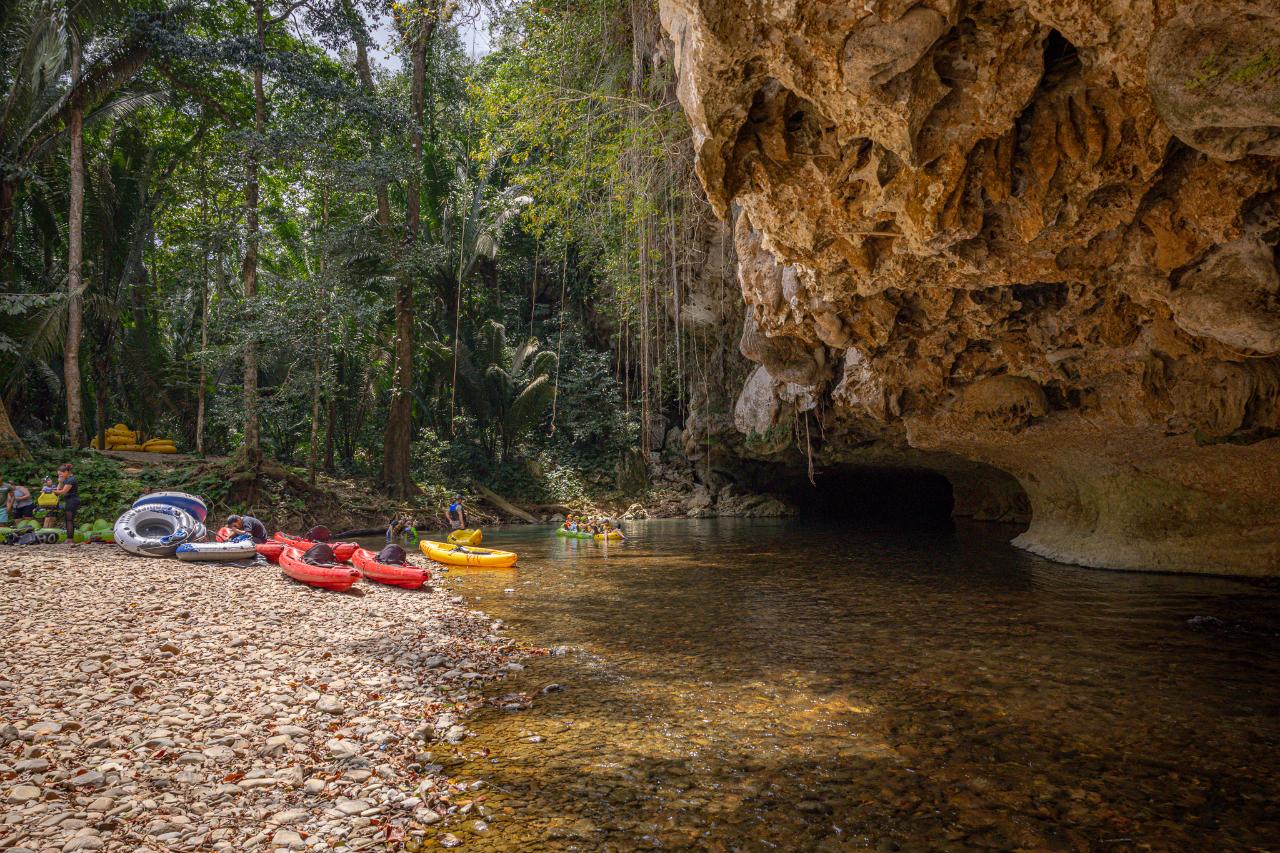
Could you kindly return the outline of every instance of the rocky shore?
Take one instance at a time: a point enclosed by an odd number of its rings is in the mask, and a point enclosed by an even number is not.
[[[482,684],[520,666],[521,651],[497,634],[501,626],[441,588],[410,591],[363,582],[347,595],[321,591],[288,580],[273,566],[226,567],[134,558],[111,546],[12,548],[1,555],[0,638],[0,850],[244,851],[273,849],[359,850],[412,848],[484,782],[448,779],[431,754],[468,738],[462,717],[477,705]],[[521,697],[504,697],[517,710]],[[445,834],[436,843],[457,843]]]

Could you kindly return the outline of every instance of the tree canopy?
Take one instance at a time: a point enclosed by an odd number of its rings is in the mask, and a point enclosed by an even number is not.
[[[391,495],[406,496],[422,481],[521,475],[523,469],[570,464],[609,475],[622,458],[682,417],[690,341],[681,334],[678,308],[688,286],[690,221],[707,214],[692,182],[687,126],[674,106],[669,70],[654,50],[659,38],[653,3],[621,0],[488,0],[483,7],[444,0],[255,0],[179,4],[156,0],[18,0],[1,13],[0,88],[6,101],[0,120],[0,456],[20,456],[28,446],[78,445],[117,422],[176,438],[184,451],[234,457],[251,473],[266,459],[374,477]],[[492,23],[492,52],[473,58],[467,41],[481,10]]]

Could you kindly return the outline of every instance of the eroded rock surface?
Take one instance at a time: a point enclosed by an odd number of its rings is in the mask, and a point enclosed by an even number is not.
[[[679,98],[693,126],[698,172],[713,207],[731,222],[747,316],[740,351],[759,365],[731,417],[771,453],[803,417],[821,425],[805,439],[819,459],[841,460],[870,445],[940,451],[995,466],[1018,477],[1032,503],[1033,519],[1018,544],[1057,559],[1099,566],[1201,572],[1280,573],[1280,159],[1280,6],[1261,2],[994,0],[990,2],[661,0],[662,20],[674,46]]]

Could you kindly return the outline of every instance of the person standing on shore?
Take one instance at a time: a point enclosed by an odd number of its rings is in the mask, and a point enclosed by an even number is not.
[[[58,469],[58,484],[52,492],[58,496],[67,535],[68,544],[75,544],[75,520],[80,504],[80,499],[78,493],[78,481],[73,472],[73,463],[64,463]]]
[[[7,499],[10,518],[15,522],[20,519],[32,519],[34,512],[34,502],[30,490],[21,484],[12,484],[12,491]]]

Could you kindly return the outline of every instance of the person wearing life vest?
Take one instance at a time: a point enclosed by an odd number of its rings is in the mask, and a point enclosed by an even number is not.
[[[462,499],[460,495],[454,495],[453,501],[448,508],[446,515],[452,530],[466,529],[466,519],[465,510],[462,504]]]

